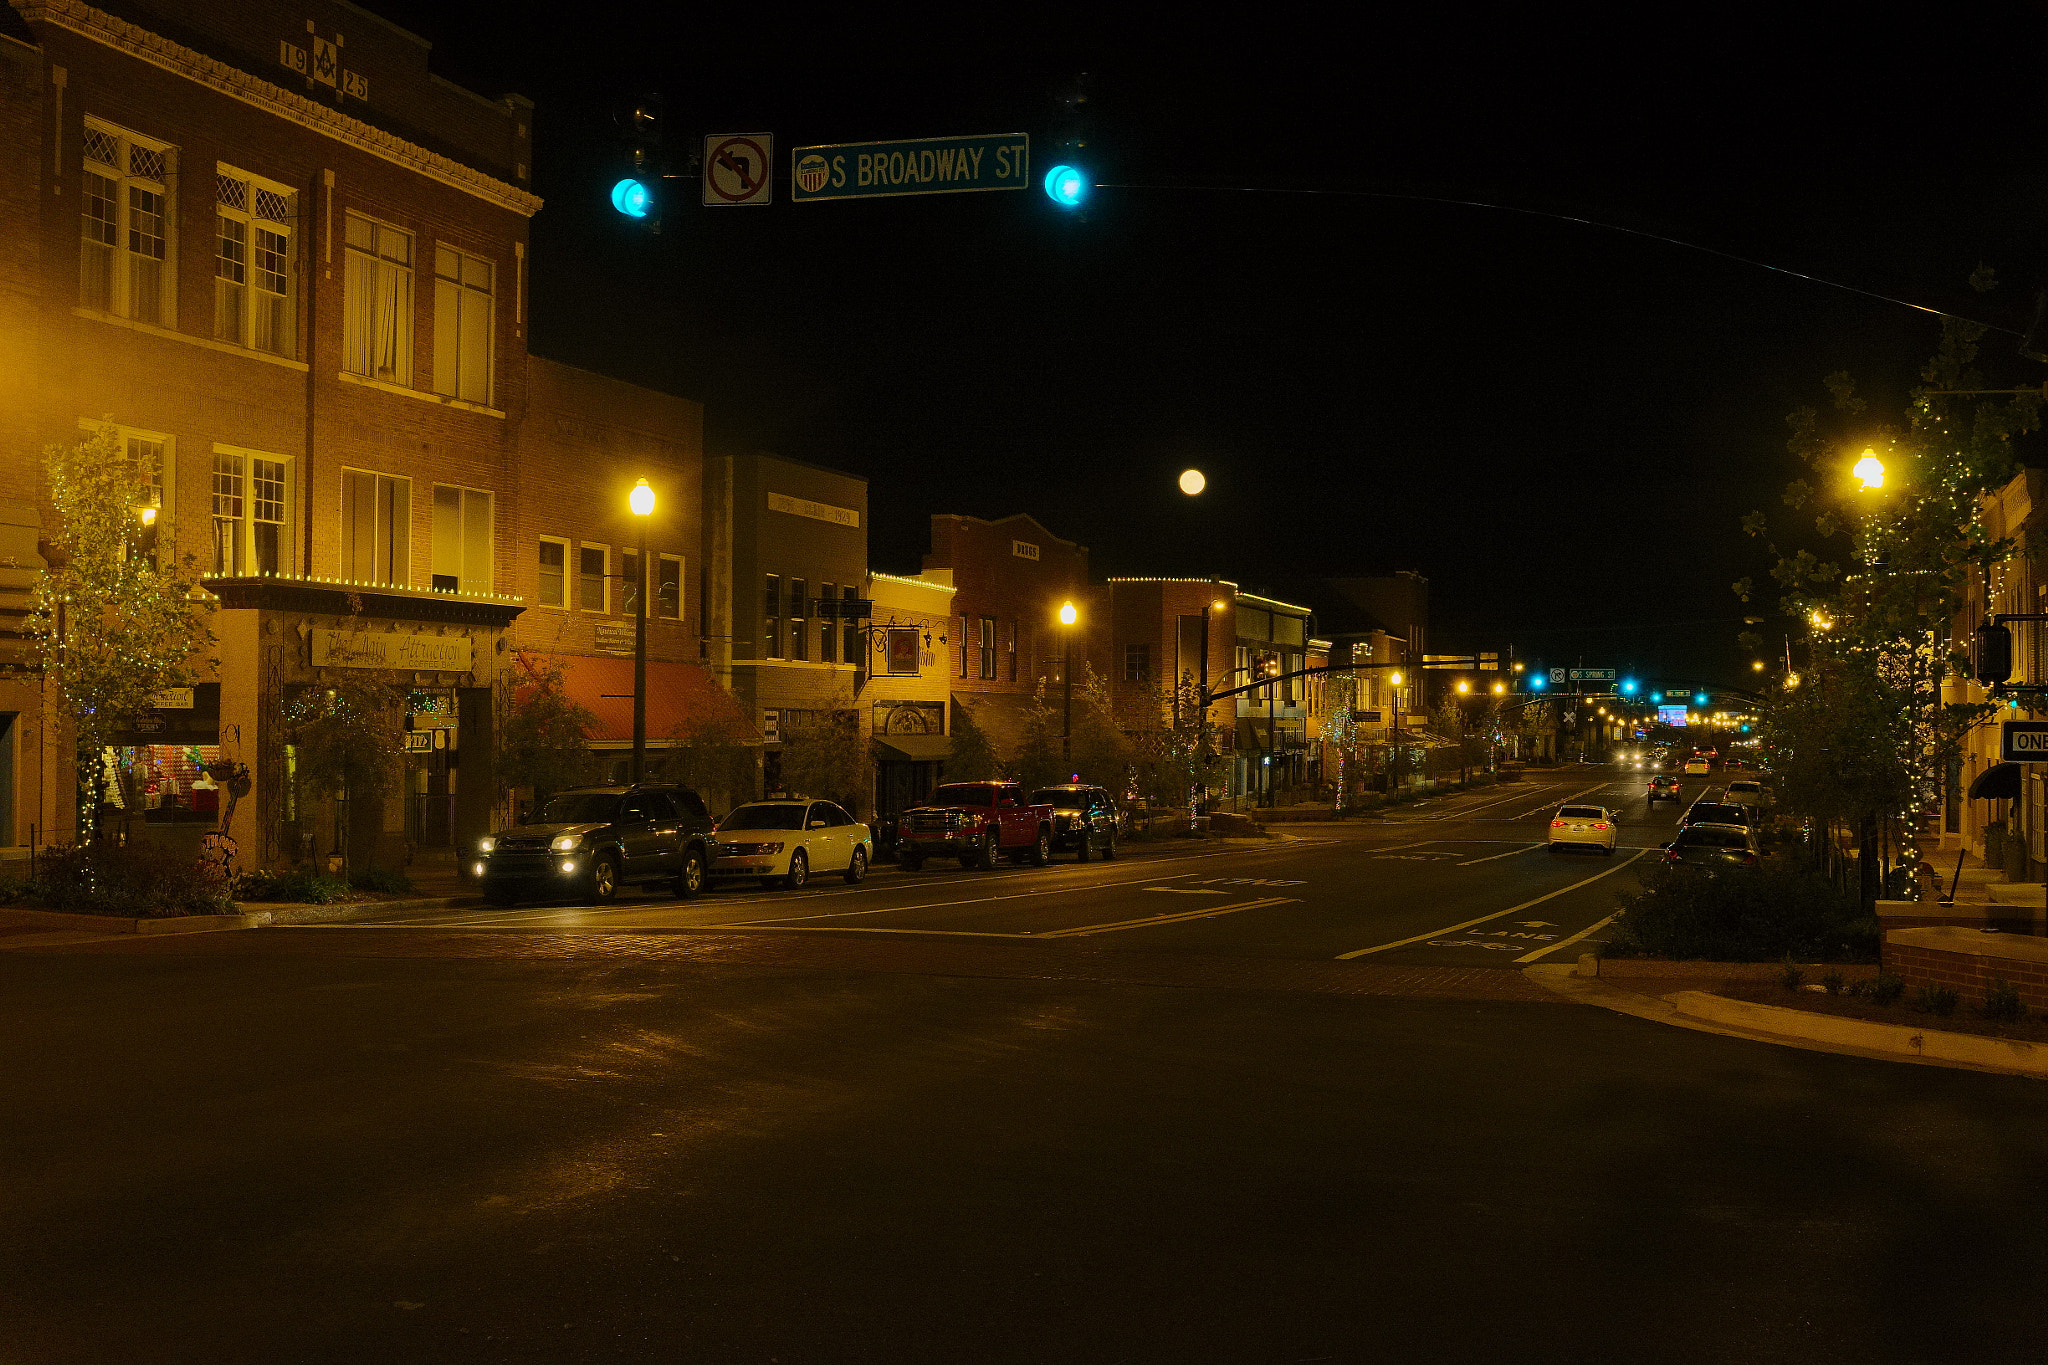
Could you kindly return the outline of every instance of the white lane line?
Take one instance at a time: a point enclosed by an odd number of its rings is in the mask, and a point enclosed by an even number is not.
[[[811,914],[771,917],[755,920],[732,922],[724,927],[739,927],[774,924],[798,921],[952,907],[1082,891],[1142,885],[1181,878],[1153,875],[1125,882],[1093,883],[1084,887],[1063,886],[1009,894],[970,898],[961,900],[882,907],[864,910],[833,911]]]
[[[1616,912],[1581,931],[1558,942],[1515,959],[1517,965],[1533,962],[1548,954],[1576,943],[1610,924],[1620,913]]]
[[[1145,890],[1155,892],[1164,892],[1176,894],[1213,895],[1226,895],[1231,893],[1219,888],[1176,888],[1160,886],[1147,886]]]
[[[1576,801],[1601,790],[1609,784],[1601,783],[1583,789],[1561,798],[1555,799],[1537,807],[1510,818],[1523,819],[1548,811],[1559,805],[1572,801]]]
[[[1338,960],[1351,959],[1416,943],[1458,932],[1525,910],[1623,870],[1642,857],[1649,850],[1643,850],[1621,863],[1574,883],[1505,910],[1479,917],[1463,923],[1434,930],[1397,941],[1373,946],[1338,955]]]
[[[1541,843],[1533,843],[1522,847],[1495,854],[1458,863],[1456,866],[1463,867],[1512,856],[1546,846]]]
[[[1210,907],[1178,913],[1151,916],[1123,921],[1074,927],[1021,936],[1048,939],[1087,935],[1186,922],[1254,909],[1299,902],[1296,898],[1271,897],[1231,905]]]

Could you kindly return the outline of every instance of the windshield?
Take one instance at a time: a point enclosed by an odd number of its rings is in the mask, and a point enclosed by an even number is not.
[[[1087,792],[1068,788],[1051,788],[1034,791],[1029,798],[1029,804],[1043,804],[1067,808],[1078,808],[1087,804]]]
[[[1681,846],[1732,849],[1747,849],[1747,840],[1738,832],[1693,828],[1681,833],[1678,842]]]
[[[784,805],[759,804],[743,806],[731,812],[719,826],[721,832],[729,830],[796,830],[804,828],[805,806],[796,804]]]
[[[1588,807],[1568,807],[1560,808],[1559,814],[1560,818],[1575,818],[1598,819],[1604,818],[1606,812],[1600,808]]]
[[[620,798],[614,793],[585,792],[561,793],[549,799],[535,816],[533,822],[539,824],[590,824],[611,823],[615,817]]]
[[[938,806],[954,805],[977,806],[993,806],[992,787],[986,784],[945,784],[935,790],[928,804]]]
[[[1759,784],[1752,782],[1735,782],[1728,785],[1727,790],[1731,793],[1754,793],[1760,790]]]

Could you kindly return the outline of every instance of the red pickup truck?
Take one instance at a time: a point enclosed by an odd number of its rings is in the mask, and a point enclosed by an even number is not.
[[[917,871],[928,856],[958,857],[963,867],[993,868],[998,855],[1043,866],[1050,863],[1053,834],[1053,809],[1049,804],[1031,805],[1020,783],[995,781],[942,784],[927,803],[902,812],[898,826],[897,861],[905,871]]]

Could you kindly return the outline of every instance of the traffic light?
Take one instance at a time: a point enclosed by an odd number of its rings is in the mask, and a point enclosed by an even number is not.
[[[1622,694],[1631,696],[1635,694],[1638,688],[1637,682],[1633,679],[1624,679],[1621,684],[1620,690]]]
[[[1535,691],[1543,691],[1547,686],[1547,679],[1539,672],[1530,674],[1529,682],[1530,690]]]
[[[1702,691],[1696,693],[1694,697],[1694,704],[1703,706],[1709,703],[1709,697],[1706,692]]]
[[[1050,199],[1062,209],[1072,211],[1081,207],[1093,186],[1087,163],[1089,98],[1087,88],[1091,77],[1082,72],[1055,93],[1054,101],[1059,110],[1054,135],[1049,144],[1049,157],[1053,163],[1043,178],[1042,187]]]
[[[662,98],[658,93],[650,93],[619,107],[613,115],[624,149],[624,174],[611,186],[610,202],[617,213],[644,226],[652,233],[660,230],[662,199],[661,187],[666,171],[663,153],[664,125]]]
[[[1978,682],[1989,685],[2003,683],[2011,677],[2013,666],[2013,644],[2011,629],[2001,624],[1987,623],[1976,628],[1973,641],[1973,675]]]
[[[1076,166],[1061,164],[1050,168],[1043,181],[1045,193],[1057,204],[1063,208],[1076,208],[1085,200],[1089,187],[1085,173]]]

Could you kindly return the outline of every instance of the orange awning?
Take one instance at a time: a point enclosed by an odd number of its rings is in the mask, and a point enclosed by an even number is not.
[[[760,744],[762,735],[734,697],[702,665],[650,660],[647,664],[647,739],[650,746],[667,747],[685,733],[709,730],[733,742]],[[592,744],[631,743],[635,662],[629,658],[561,655],[548,660],[562,667],[564,695],[597,717],[591,733]]]

